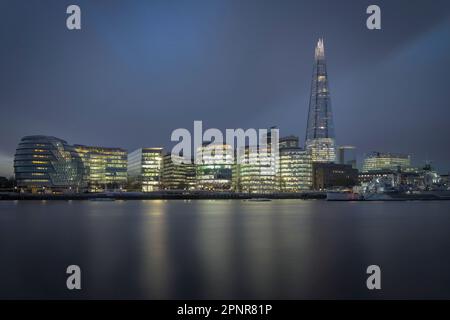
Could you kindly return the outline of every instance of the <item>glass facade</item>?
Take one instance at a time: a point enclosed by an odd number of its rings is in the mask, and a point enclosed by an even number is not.
[[[18,188],[24,191],[35,192],[64,191],[70,190],[77,191],[81,191],[86,187],[83,179],[84,167],[80,157],[73,147],[67,144],[67,142],[59,138],[48,136],[28,136],[22,138],[16,150],[14,161],[14,170]]]
[[[85,180],[91,192],[103,191],[109,189],[116,189],[124,187],[127,182],[127,151],[120,148],[110,148],[93,146],[75,145],[75,149],[82,159],[85,169]]]
[[[328,138],[319,138],[308,141],[306,144],[306,148],[311,155],[312,162],[318,162],[327,163],[334,162],[336,158],[336,154],[335,145],[334,139]]]
[[[411,166],[410,156],[408,155],[389,153],[373,152],[365,157],[362,170],[363,172],[389,170],[405,170]]]
[[[195,189],[196,181],[196,177],[195,168],[194,164],[190,163],[181,163],[183,157],[175,155],[167,154],[163,158],[162,179],[162,183],[163,189],[170,190],[191,190]],[[175,157],[179,159],[178,164],[173,162],[172,157]]]
[[[280,191],[285,192],[299,192],[312,189],[312,161],[310,153],[298,147],[292,148],[280,148]]]
[[[275,154],[270,152],[270,146],[261,151],[261,148],[253,147],[246,147],[243,153],[243,158],[238,161],[233,168],[233,190],[246,193],[257,193],[266,194],[276,192],[278,189],[277,176],[278,168]]]
[[[163,162],[163,148],[143,148],[135,150],[128,155],[128,171],[129,185],[132,190],[137,190],[145,192],[157,191],[161,189],[161,177]]]
[[[226,144],[207,144],[197,149],[196,172],[196,189],[199,190],[222,191],[227,191],[231,189],[232,177],[233,155],[233,151],[230,145]]]
[[[323,40],[319,38],[315,51],[315,56],[309,106],[307,127],[306,136],[306,148],[311,154],[312,162],[334,162],[336,158],[335,141],[334,128],[328,80],[326,61],[325,57]]]

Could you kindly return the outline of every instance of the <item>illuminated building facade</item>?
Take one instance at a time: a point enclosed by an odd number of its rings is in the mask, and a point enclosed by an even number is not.
[[[205,144],[197,149],[196,168],[196,189],[199,190],[222,191],[227,191],[231,189],[233,160],[233,151],[230,145],[226,144],[218,144],[208,143],[210,144]]]
[[[282,192],[298,192],[312,189],[312,161],[310,153],[303,149],[299,148],[298,145],[294,147],[281,147],[279,152],[280,156],[280,168],[279,172],[280,190]],[[281,144],[281,138],[280,140],[280,146]]]
[[[120,148],[110,148],[93,146],[75,145],[75,150],[77,151],[81,158],[85,168],[85,180],[91,192],[103,191],[109,189],[119,189],[125,186],[127,182],[127,151]]]
[[[334,162],[336,157],[334,128],[329,88],[327,71],[323,40],[319,38],[315,51],[315,57],[313,71],[313,77],[311,87],[306,136],[306,148],[311,154],[312,162]]]
[[[411,163],[410,156],[406,155],[390,153],[373,152],[366,156],[363,163],[362,171],[365,172],[375,171],[392,170],[396,171],[397,170],[404,170],[410,167]]]
[[[269,194],[278,191],[277,175],[278,169],[276,158],[275,160],[275,154],[270,152],[270,147],[265,147],[264,149],[255,147],[245,147],[242,156],[233,168],[233,188],[236,192]]]
[[[163,162],[163,148],[141,148],[131,152],[128,156],[128,170],[129,186],[131,190],[136,190],[144,192],[149,192],[161,190],[161,178]]]
[[[55,137],[38,135],[36,136],[27,136],[22,138],[16,150],[14,161],[14,170],[17,187],[23,191],[32,192],[52,192],[81,191],[85,188],[85,184],[83,180],[84,166],[78,154],[72,146],[68,145],[66,141]]]
[[[196,178],[195,165],[191,163],[181,163],[183,158],[177,155],[171,155],[170,153],[163,156],[162,179],[162,185],[163,189],[170,190],[191,190],[195,189],[196,183]],[[172,157],[177,158],[174,163]]]

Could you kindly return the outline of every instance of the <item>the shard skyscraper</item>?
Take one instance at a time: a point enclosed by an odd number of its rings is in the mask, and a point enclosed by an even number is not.
[[[334,162],[336,157],[334,127],[330,99],[330,94],[329,90],[323,39],[319,39],[315,51],[315,56],[311,89],[306,136],[306,148],[311,154],[313,162]]]

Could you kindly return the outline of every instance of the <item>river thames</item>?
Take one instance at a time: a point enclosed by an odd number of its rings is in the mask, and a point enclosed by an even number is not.
[[[314,299],[373,298],[377,299],[406,298],[450,298],[450,201],[358,202],[327,202],[323,200],[274,200],[270,202],[255,202],[239,200],[146,200],[138,201],[0,201],[0,298],[17,298],[48,299],[52,298],[137,299]],[[369,291],[366,286],[366,267],[374,264],[381,267],[381,290]],[[80,265],[82,289],[69,291],[66,287],[66,268],[70,265]]]

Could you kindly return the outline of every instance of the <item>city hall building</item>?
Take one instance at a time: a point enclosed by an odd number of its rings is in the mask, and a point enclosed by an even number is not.
[[[88,191],[95,192],[110,189],[117,189],[125,187],[127,182],[127,153],[125,149],[78,145],[70,145],[64,140],[51,136],[35,135],[22,138],[16,150],[14,162],[14,171],[18,189],[27,192],[79,192]]]
[[[81,158],[73,146],[69,145],[66,141],[52,136],[35,135],[23,137],[17,147],[14,159],[14,170],[17,187],[23,192],[41,193],[56,192],[79,192],[85,189],[86,185],[84,178],[85,167]]]

